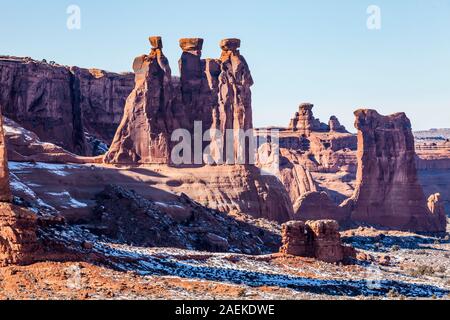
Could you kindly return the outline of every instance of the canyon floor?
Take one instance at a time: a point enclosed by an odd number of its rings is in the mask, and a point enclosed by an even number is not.
[[[450,299],[450,242],[447,238],[437,238],[397,232],[389,232],[360,227],[343,233],[344,240],[354,245],[360,252],[373,257],[373,262],[359,261],[352,265],[341,265],[329,264],[306,258],[284,257],[277,254],[257,256],[211,253],[165,248],[140,248],[91,240],[94,245],[93,251],[108,258],[109,263],[68,262],[64,263],[44,262],[22,267],[17,266],[0,268],[0,299],[185,299],[189,300],[202,299],[352,299]],[[81,236],[82,231],[75,228],[61,233],[60,238],[67,240]],[[387,265],[384,261],[386,255],[391,259]]]

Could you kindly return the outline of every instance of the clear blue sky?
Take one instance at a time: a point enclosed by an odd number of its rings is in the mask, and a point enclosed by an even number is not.
[[[241,53],[247,58],[254,77],[253,102],[255,125],[287,125],[300,102],[311,102],[316,105],[315,114],[325,122],[333,113],[349,128],[353,130],[353,111],[360,107],[374,108],[385,114],[405,110],[413,122],[414,129],[427,129],[433,127],[450,127],[450,0],[316,0],[312,1],[290,0],[267,1],[261,0],[196,1],[152,0],[82,0],[64,1],[0,0],[0,54],[16,55],[56,61],[63,64],[85,67],[96,67],[112,71],[130,71],[133,58],[149,51],[148,35],[161,35],[173,70],[176,74],[179,55],[178,39],[182,37],[201,37],[205,39],[204,57],[216,57],[220,55],[219,40],[228,37],[238,37],[242,39]],[[69,31],[66,26],[66,9],[71,3],[81,7],[81,30]],[[367,7],[373,4],[381,7],[382,29],[377,31],[366,29]]]

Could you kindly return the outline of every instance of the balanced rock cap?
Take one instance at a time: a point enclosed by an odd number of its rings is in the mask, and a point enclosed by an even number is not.
[[[299,107],[301,110],[304,109],[312,109],[314,106],[314,104],[310,103],[301,103],[299,106]]]
[[[162,39],[160,36],[152,36],[148,38],[153,49],[161,49],[163,48]]]
[[[241,47],[241,40],[236,38],[228,38],[230,39],[225,39],[221,40],[220,45],[221,49],[225,51],[234,51]]]
[[[204,40],[201,38],[183,38],[179,40],[179,44],[182,50],[185,51],[201,51],[202,49]]]

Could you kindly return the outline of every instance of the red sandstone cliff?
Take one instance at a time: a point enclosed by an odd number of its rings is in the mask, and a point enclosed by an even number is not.
[[[73,67],[62,66],[54,63],[40,62],[27,58],[21,58],[0,56],[0,102],[3,106],[4,115],[19,123],[23,127],[37,134],[42,141],[51,142],[67,150],[80,155],[92,155],[92,147],[86,140],[85,131],[106,143],[110,143],[123,113],[123,105],[133,86],[133,75],[109,73],[94,69],[90,70]]]

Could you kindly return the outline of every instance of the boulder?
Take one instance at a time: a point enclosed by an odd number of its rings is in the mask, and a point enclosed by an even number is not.
[[[351,258],[356,258],[356,252],[353,248],[342,245],[339,230],[339,224],[333,220],[319,220],[317,221],[292,221],[287,223],[282,226],[282,246],[280,250],[281,253],[291,255],[303,257],[311,257],[329,263],[336,263],[346,261]]]

